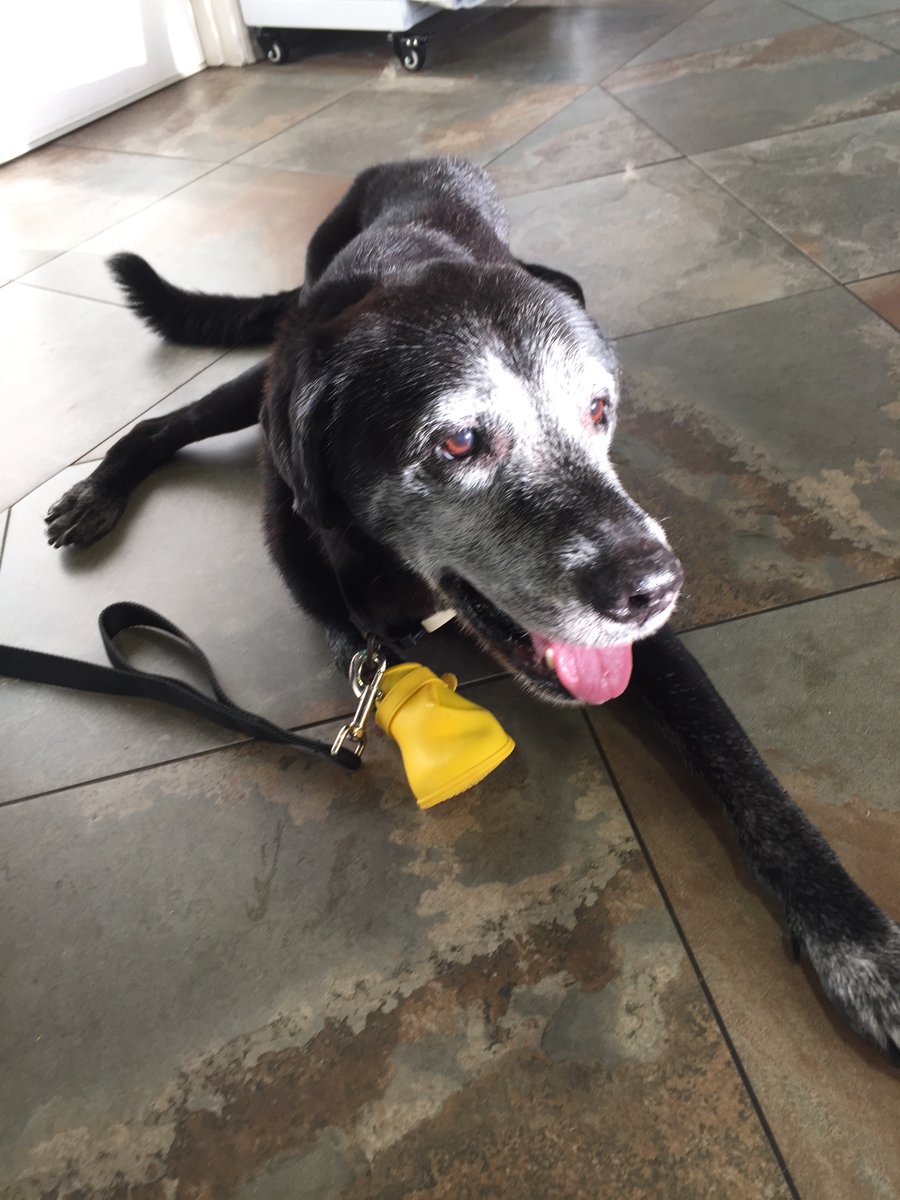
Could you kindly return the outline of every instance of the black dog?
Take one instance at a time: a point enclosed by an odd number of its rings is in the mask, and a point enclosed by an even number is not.
[[[299,604],[323,624],[341,669],[369,632],[392,644],[409,636],[435,610],[453,607],[467,630],[529,689],[556,703],[603,703],[629,687],[652,711],[726,809],[756,875],[782,902],[793,947],[806,951],[828,995],[858,1029],[900,1062],[900,931],[851,880],[827,844],[773,778],[707,677],[668,626],[683,575],[659,525],[624,492],[607,457],[619,403],[619,375],[612,350],[586,313],[579,284],[556,271],[516,261],[509,250],[507,218],[485,173],[462,160],[443,158],[364,171],[310,241],[303,288],[254,300],[189,293],[167,284],[139,257],[121,254],[110,263],[136,312],[167,340],[198,345],[273,343],[270,359],[174,414],[141,423],[114,446],[91,476],[71,489],[48,513],[48,536],[54,546],[91,544],[113,527],[133,487],[182,445],[261,422],[265,433],[262,463],[267,538],[276,563]]]

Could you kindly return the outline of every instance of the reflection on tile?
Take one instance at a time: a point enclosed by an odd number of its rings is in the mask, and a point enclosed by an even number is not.
[[[691,154],[770,136],[808,126],[823,125],[900,108],[900,77],[895,56],[886,48],[835,25],[817,25],[746,44],[667,61],[627,67],[606,81],[606,87],[633,111],[685,153]]]
[[[295,69],[273,70],[263,63],[243,68],[219,67],[203,71],[73,132],[63,144],[223,162],[273,137],[366,80],[366,74],[338,76],[299,72]]]
[[[494,13],[476,27],[471,38],[459,38],[455,46],[434,53],[434,69],[440,72],[473,74],[478,78],[506,78],[532,83],[555,81],[596,83],[704,6],[704,0],[671,0],[643,5],[615,0],[611,3],[532,7],[520,5]]]
[[[3,223],[0,232],[0,276],[10,278],[20,275],[184,186],[210,170],[210,164],[193,161],[175,161],[143,155],[127,155],[75,149],[57,143],[33,152],[1,168],[0,183],[2,190]]]
[[[673,148],[601,89],[594,88],[569,104],[555,116],[491,162],[489,170],[502,195],[512,195],[590,178],[679,156]]]
[[[755,0],[750,6],[743,0],[714,0],[629,62],[629,66],[689,55],[765,38],[804,27],[816,23],[816,18],[780,0]]]
[[[3,369],[0,381],[0,505],[13,502],[95,445],[111,430],[129,421],[219,356],[217,351],[165,347],[128,313],[117,307],[12,283],[0,291],[0,323],[5,341]]]
[[[680,161],[647,167],[623,176],[584,181],[509,200],[514,250],[528,261],[542,261],[573,274],[584,285],[590,311],[607,333],[616,336],[825,286],[828,278],[690,164]]]
[[[896,50],[900,50],[900,12],[893,12],[871,17],[860,20],[846,22],[847,27],[866,37],[890,47]]]
[[[895,200],[900,191],[900,111],[804,131],[698,156],[697,163],[810,256],[845,282],[900,267],[900,209]]]
[[[293,170],[353,174],[377,162],[447,153],[460,154],[482,165],[546,121],[585,89],[575,84],[553,84],[524,88],[516,83],[443,78],[426,70],[414,76],[402,71],[402,78],[386,74],[376,82],[335,102],[332,106],[240,158],[240,163]]]
[[[668,762],[643,753],[631,733],[604,709],[592,714],[625,796],[798,1187],[799,1194],[823,1200],[900,1195],[900,1161],[896,1153],[896,1071],[846,1029],[815,990],[810,973],[793,964],[781,946],[780,916],[763,898],[742,864],[727,825]],[[896,785],[900,683],[896,618],[900,586],[893,582],[688,635],[686,639],[789,791],[831,842],[849,870],[894,917],[899,917],[896,862],[900,817]]]
[[[69,1193],[100,1198],[114,1188],[156,1200],[172,1194],[213,1197],[525,1195],[538,1177],[542,1194],[651,1199],[661,1194],[786,1200],[789,1193],[579,713],[538,707],[504,684],[479,693],[519,742],[516,754],[474,791],[426,815],[418,812],[402,780],[395,748],[377,739],[361,772],[352,776],[273,747],[245,746],[0,810],[9,892],[5,994],[12,1031],[0,1089],[0,1164],[26,1200],[64,1185]]]
[[[106,258],[123,249],[144,255],[161,272],[183,287],[237,294],[260,294],[296,286],[303,280],[306,246],[314,231],[344,193],[350,180],[340,177],[271,171],[226,164],[192,185],[27,275],[28,283],[122,304],[122,296],[106,267]]]
[[[652,513],[664,518],[669,535],[685,566],[687,579],[679,620],[684,624],[709,622],[900,574],[899,502],[895,452],[900,359],[897,334],[842,289],[834,288],[623,340],[617,349],[631,385],[613,452],[626,483]],[[852,420],[845,405],[852,395]]]
[[[851,285],[850,290],[887,321],[900,331],[900,272],[874,278],[866,279]],[[898,407],[898,416],[900,416],[900,407]]]

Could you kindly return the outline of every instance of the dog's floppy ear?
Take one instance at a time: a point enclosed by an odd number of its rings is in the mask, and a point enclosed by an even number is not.
[[[555,269],[538,264],[521,262],[520,265],[532,276],[550,284],[574,299],[582,308],[586,307],[585,295],[579,283],[572,277]]]
[[[356,277],[317,287],[301,301],[300,312],[283,331],[269,364],[266,396],[260,417],[277,470],[294,494],[294,508],[312,527],[329,528],[348,518],[333,485],[329,468],[334,455],[333,428],[342,354],[357,322],[362,316],[377,283],[369,276]]]

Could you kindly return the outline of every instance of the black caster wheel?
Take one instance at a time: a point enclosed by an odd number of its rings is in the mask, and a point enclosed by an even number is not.
[[[272,41],[266,53],[266,57],[269,62],[275,65],[281,65],[288,61],[289,55],[289,50],[287,46],[281,39],[276,37]]]
[[[256,40],[267,60],[274,65],[281,65],[288,61],[290,50],[287,40],[279,31],[271,29],[256,29],[255,34]]]
[[[424,68],[426,57],[426,38],[403,34],[393,34],[392,39],[394,53],[406,71],[416,72]]]

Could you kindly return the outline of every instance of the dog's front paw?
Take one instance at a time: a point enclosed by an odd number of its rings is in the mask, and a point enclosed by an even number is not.
[[[127,498],[88,478],[74,485],[50,509],[45,519],[47,537],[50,544],[57,548],[69,545],[85,547],[92,545],[112,529],[124,510]]]
[[[857,936],[828,939],[808,932],[802,939],[804,948],[828,996],[844,1013],[855,1030],[875,1043],[886,1052],[894,1066],[900,1066],[900,927],[873,907],[876,920],[870,912],[865,932]]]

